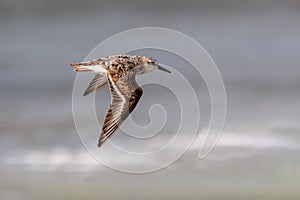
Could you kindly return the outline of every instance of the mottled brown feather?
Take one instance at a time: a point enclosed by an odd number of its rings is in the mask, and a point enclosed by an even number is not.
[[[104,142],[110,137],[111,137],[116,130],[135,108],[143,92],[141,88],[138,85],[135,80],[135,73],[128,71],[121,76],[116,77],[116,73],[112,70],[108,69],[107,78],[111,93],[112,100],[105,118],[102,128],[102,132],[98,141],[98,147],[101,147]]]

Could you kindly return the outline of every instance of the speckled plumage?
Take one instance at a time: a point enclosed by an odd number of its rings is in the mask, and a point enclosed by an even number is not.
[[[129,115],[133,111],[142,95],[143,91],[137,83],[135,79],[136,75],[139,75],[150,72],[157,69],[171,73],[170,71],[163,68],[157,63],[157,61],[150,57],[134,55],[135,56],[127,55],[116,55],[114,56],[110,56],[91,61],[75,63],[71,64],[75,71],[79,72],[92,71],[96,73],[96,74],[83,94],[85,96],[100,89],[108,83],[112,98],[102,127],[102,131],[98,143],[98,147],[101,147],[104,142],[108,139]]]

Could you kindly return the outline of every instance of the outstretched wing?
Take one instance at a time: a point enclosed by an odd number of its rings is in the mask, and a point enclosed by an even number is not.
[[[138,85],[135,80],[135,74],[130,73],[124,77],[120,78],[117,80],[112,78],[109,74],[107,75],[108,83],[109,84],[112,97],[112,100],[105,118],[102,128],[102,132],[98,141],[98,147],[100,147],[116,130],[135,108],[143,92],[141,88]]]
[[[85,96],[104,87],[107,83],[107,78],[105,74],[104,73],[102,74],[96,74],[92,80],[89,84],[86,90],[84,91],[83,96]]]

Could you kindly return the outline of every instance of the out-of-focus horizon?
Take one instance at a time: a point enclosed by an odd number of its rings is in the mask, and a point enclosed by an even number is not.
[[[298,55],[300,51],[300,2],[295,0],[240,1],[236,0],[219,1],[197,0],[181,1],[177,0],[149,1],[85,1],[31,0],[19,1],[0,0],[0,90],[1,94],[0,137],[0,199],[81,199],[85,197],[111,199],[125,199],[144,198],[144,194],[151,199],[155,198],[180,199],[184,197],[210,199],[298,199],[300,195],[298,189],[300,185],[300,141],[300,104],[300,59]],[[114,34],[133,28],[150,26],[169,28],[179,31],[193,38],[205,48],[218,66],[223,78],[227,94],[227,115],[223,134],[214,151],[203,160],[197,160],[198,145],[194,144],[179,160],[169,167],[158,172],[139,176],[120,173],[104,167],[94,160],[84,149],[77,135],[72,114],[72,91],[75,74],[69,64],[75,62],[82,61],[97,44]],[[135,52],[152,56],[162,63],[182,72],[193,84],[200,100],[201,116],[201,133],[207,128],[210,116],[209,99],[203,80],[195,79],[189,65],[167,53],[150,50],[144,50]],[[163,99],[165,104],[176,105],[171,98],[158,88],[145,87],[144,96],[133,116],[141,124],[147,123],[149,119],[143,106],[148,106]],[[101,124],[109,102],[109,92],[106,88],[95,96],[98,117]],[[85,128],[88,133],[94,134],[96,146],[97,130],[91,129],[88,123]],[[170,116],[178,116],[176,112],[168,111]],[[112,139],[119,142],[122,136],[116,136]],[[119,162],[130,163],[125,157]],[[160,93],[159,98],[155,98],[154,93]],[[85,107],[90,105],[82,105],[83,115]],[[170,125],[167,129],[172,132]]]

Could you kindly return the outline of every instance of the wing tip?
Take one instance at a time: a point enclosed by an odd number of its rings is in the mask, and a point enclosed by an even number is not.
[[[83,94],[81,95],[86,96],[89,94],[87,91],[86,91],[85,90]]]
[[[104,76],[100,74],[96,74],[92,80],[90,82],[88,86],[85,90],[82,95],[85,96],[86,96],[91,93],[94,92],[98,91],[99,90],[104,87],[107,83],[107,81],[106,76]]]
[[[104,139],[100,137],[98,141],[97,147],[100,148],[103,144],[105,141],[106,140],[102,140]]]

